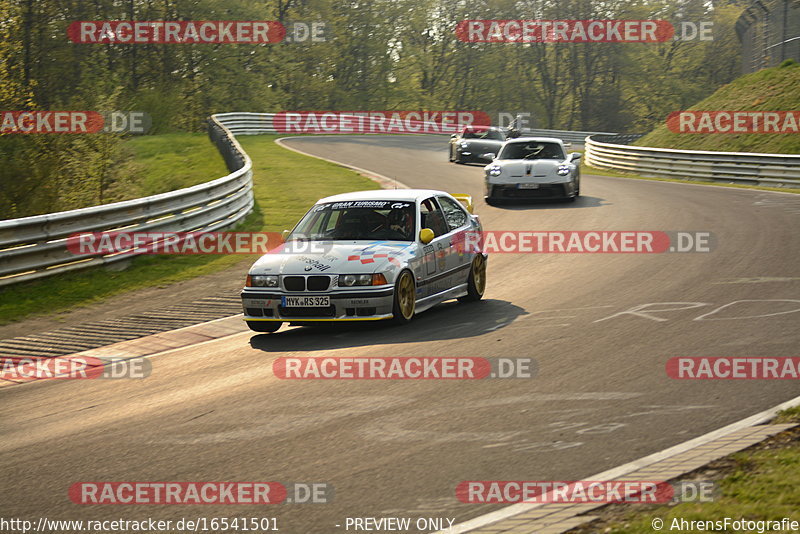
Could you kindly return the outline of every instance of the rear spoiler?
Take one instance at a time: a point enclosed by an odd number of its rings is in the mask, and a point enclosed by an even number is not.
[[[457,200],[462,203],[470,214],[472,214],[474,206],[473,205],[473,200],[471,195],[465,194],[453,194],[452,196]]]

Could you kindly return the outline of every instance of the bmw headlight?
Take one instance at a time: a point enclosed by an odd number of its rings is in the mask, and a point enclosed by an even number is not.
[[[557,174],[561,176],[565,176],[571,173],[569,166],[562,165],[558,167]]]
[[[278,276],[274,275],[248,275],[246,285],[250,287],[278,287]]]
[[[491,176],[499,176],[502,172],[502,168],[498,165],[491,165],[488,170],[488,174]]]
[[[466,142],[462,141],[459,145],[462,149],[468,149],[469,147],[469,146],[468,142]]]
[[[382,273],[378,273],[374,274],[355,274],[339,275],[338,284],[341,287],[363,286],[384,285],[388,283],[385,277]]]

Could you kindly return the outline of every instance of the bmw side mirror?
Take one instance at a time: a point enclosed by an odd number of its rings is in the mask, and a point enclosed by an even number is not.
[[[427,228],[423,228],[420,232],[419,237],[420,241],[424,244],[428,244],[434,239],[435,235],[431,229]]]
[[[582,155],[581,153],[577,152],[572,152],[574,153],[570,153],[569,156],[571,161],[578,161],[581,159]]]
[[[283,230],[281,234],[282,242],[284,242],[284,244],[291,233],[291,231],[289,230]]]

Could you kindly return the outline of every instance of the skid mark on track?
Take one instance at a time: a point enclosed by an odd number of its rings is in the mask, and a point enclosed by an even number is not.
[[[271,414],[266,423],[254,425],[235,425],[237,429],[214,432],[181,433],[182,427],[172,427],[168,436],[160,437],[155,441],[178,444],[204,444],[247,441],[259,439],[279,437],[293,432],[309,430],[343,419],[399,406],[413,402],[413,399],[385,396],[368,396],[370,397],[318,398],[305,403],[294,403],[290,406],[280,406],[270,405]],[[220,414],[225,425],[234,423],[224,419],[224,414]],[[212,423],[205,421],[204,428]],[[262,408],[254,407],[257,411]]]
[[[754,277],[743,277],[722,279],[721,281],[713,282],[715,284],[740,284],[763,283],[788,283],[800,281],[800,277],[777,277],[758,276]]]
[[[793,214],[800,214],[800,199],[791,196],[779,195],[759,195],[753,205],[773,209],[780,209]]]
[[[454,424],[458,430],[448,430],[441,428],[434,430],[425,430],[419,422],[439,419],[462,422],[469,416],[481,410],[504,406],[517,408],[543,402],[547,403],[577,401],[615,401],[628,400],[640,397],[641,393],[607,392],[591,392],[593,393],[559,394],[533,393],[529,395],[475,400],[440,406],[424,406],[417,410],[384,417],[360,427],[357,431],[363,438],[387,442],[415,442],[422,441],[430,443],[464,442],[485,443],[515,443],[519,446],[554,449],[553,442],[531,442],[523,437],[531,433],[530,429],[506,431],[488,430],[474,430],[466,431],[461,429],[462,423]],[[536,414],[545,413],[537,410]]]

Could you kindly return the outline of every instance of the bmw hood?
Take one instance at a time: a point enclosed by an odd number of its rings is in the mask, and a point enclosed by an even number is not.
[[[294,242],[283,245],[264,255],[251,267],[249,274],[295,275],[300,274],[363,274],[398,269],[415,255],[416,244],[412,242],[386,241],[377,242],[361,241],[333,242],[325,241],[315,242]]]

